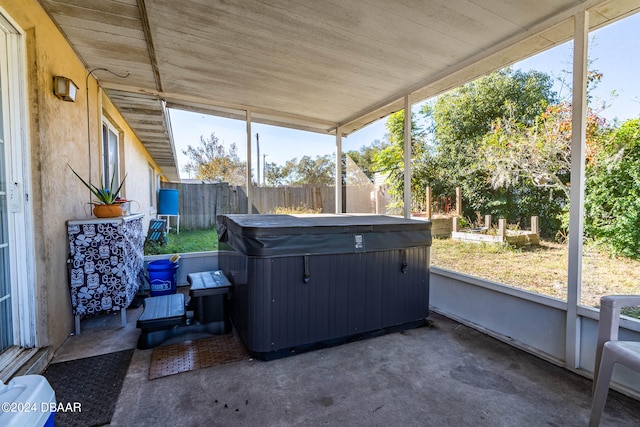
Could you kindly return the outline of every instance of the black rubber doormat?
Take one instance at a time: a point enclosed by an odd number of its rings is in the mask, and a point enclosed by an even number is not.
[[[51,364],[46,370],[43,375],[49,382],[55,393],[58,407],[63,409],[55,414],[55,427],[76,427],[101,426],[110,423],[134,350],[130,349],[123,351],[70,361]]]

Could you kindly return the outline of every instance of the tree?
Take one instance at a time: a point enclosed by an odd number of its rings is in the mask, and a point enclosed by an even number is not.
[[[479,162],[490,174],[492,188],[508,187],[524,181],[537,187],[561,191],[568,202],[570,191],[570,182],[572,125],[571,106],[564,102],[549,107],[535,121],[531,126],[526,126],[516,121],[513,116],[495,119],[492,130],[482,140],[479,145]],[[588,163],[592,163],[609,132],[605,121],[590,109],[587,116],[586,153]]]
[[[265,174],[266,181],[271,185],[302,185],[306,184],[329,185],[334,185],[335,169],[334,156],[330,155],[318,156],[314,159],[309,156],[304,156],[299,160],[296,158],[286,161],[284,165],[280,166],[273,163],[268,164]]]
[[[491,188],[489,175],[484,165],[478,162],[478,152],[480,143],[485,135],[492,130],[492,125],[498,118],[511,117],[517,123],[527,126],[533,125],[537,116],[543,112],[550,105],[556,103],[556,94],[552,89],[552,78],[546,74],[535,71],[524,72],[505,69],[485,76],[440,96],[432,103],[426,105],[423,110],[425,117],[430,121],[433,134],[434,160],[440,173],[437,178],[446,191],[453,192],[456,187],[461,187],[464,199],[464,213],[470,217],[476,211],[512,219],[519,216],[517,196],[531,189],[515,188]]]
[[[237,147],[235,143],[231,143],[228,151],[214,134],[213,132],[206,141],[201,135],[199,145],[195,147],[190,146],[182,152],[190,158],[190,162],[182,169],[187,172],[195,172],[196,179],[220,181],[225,181],[232,185],[244,185],[246,180],[245,175],[246,163],[241,161],[237,153]]]
[[[278,165],[274,162],[270,162],[265,165],[265,172],[264,170],[265,181],[267,185],[276,186],[283,185],[285,182],[285,178],[286,178],[284,174],[283,167]]]
[[[634,119],[626,122],[619,128],[612,139],[606,142],[593,161],[587,178],[585,200],[585,234],[589,237],[599,240],[614,254],[636,259],[640,259],[640,119]]]
[[[385,136],[388,142],[387,146],[376,153],[374,157],[375,167],[377,170],[386,174],[389,187],[389,194],[393,197],[395,204],[400,205],[403,199],[404,187],[404,111],[402,110],[389,115],[386,125],[387,133]],[[417,125],[416,121],[412,119],[411,130],[411,153],[412,159],[421,155],[425,149],[424,144],[425,131]],[[414,178],[412,174],[412,194],[415,195]]]
[[[363,146],[358,150],[351,150],[344,153],[349,156],[362,171],[370,180],[374,180],[374,174],[378,171],[375,158],[378,152],[388,147],[389,142],[377,139],[367,146]],[[344,162],[343,164],[343,170],[344,168]]]
[[[478,147],[478,165],[487,171],[493,189],[511,193],[511,200],[515,201],[510,212],[517,217],[527,217],[533,214],[540,216],[540,226],[550,238],[567,227],[570,186],[572,125],[571,116],[571,106],[567,103],[563,102],[549,107],[530,126],[517,122],[513,116],[495,119],[491,132],[484,136]],[[605,121],[592,111],[588,112],[587,119],[586,151],[589,164],[609,132]]]
[[[293,184],[305,184],[328,185],[333,185],[335,182],[335,155],[325,155],[323,156],[316,156],[315,160],[308,156],[303,156],[297,164],[294,170],[294,178]]]

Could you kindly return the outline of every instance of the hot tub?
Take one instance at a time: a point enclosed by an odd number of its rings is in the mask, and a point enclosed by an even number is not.
[[[431,222],[376,215],[223,215],[218,217],[219,250],[219,267],[231,281],[231,318],[247,349],[255,358],[270,359],[323,345],[337,343],[369,333],[417,326],[423,323],[428,315],[429,295],[429,251],[431,244]]]

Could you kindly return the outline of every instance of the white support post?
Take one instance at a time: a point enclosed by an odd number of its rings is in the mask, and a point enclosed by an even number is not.
[[[410,99],[409,95],[406,95],[404,99],[404,218],[410,218],[411,214],[411,144],[412,146],[411,133],[412,115]]]
[[[580,302],[582,267],[583,219],[584,208],[586,123],[587,99],[586,94],[587,86],[588,42],[589,15],[587,11],[575,14],[573,72],[572,126],[571,159],[570,222],[569,226],[567,302],[566,346],[566,366],[575,369],[580,367],[580,325],[577,313],[577,307]]]
[[[246,133],[247,141],[246,139],[247,149],[246,174],[247,207],[248,207],[247,211],[248,215],[252,213],[253,198],[253,193],[251,177],[252,161],[251,163],[252,155],[252,144],[251,121],[251,111],[247,109],[246,114]]]
[[[490,230],[492,226],[492,215],[485,215],[484,223],[484,227],[488,228],[486,229],[489,230]]]
[[[538,234],[539,232],[539,224],[538,220],[539,220],[538,216],[532,216],[531,219],[531,232],[535,234]]]
[[[335,175],[335,213],[338,214],[342,213],[343,204],[342,203],[342,161],[341,163],[342,155],[342,132],[341,127],[338,126],[336,129],[336,152]]]
[[[498,221],[498,236],[502,238],[502,243],[506,243],[506,230],[507,228],[506,219],[502,218],[501,217]],[[491,218],[491,216],[488,217]]]

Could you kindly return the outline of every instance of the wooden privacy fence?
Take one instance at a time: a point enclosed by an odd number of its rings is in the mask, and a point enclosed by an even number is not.
[[[216,227],[216,216],[221,214],[246,213],[246,195],[242,187],[231,186],[227,183],[200,183],[196,184],[170,183],[163,182],[161,188],[178,189],[178,211],[180,215],[180,224],[183,229],[204,229]]]
[[[222,214],[247,213],[247,198],[245,188],[240,186],[232,186],[227,183],[170,183],[162,182],[162,188],[175,189],[179,191],[178,200],[181,228],[188,229],[205,229],[215,227],[216,216]],[[334,187],[328,186],[270,187],[261,187],[253,186],[253,206],[252,213],[274,213],[278,207],[293,211],[302,207],[319,212],[335,212],[335,194]]]
[[[304,208],[320,213],[335,212],[335,187],[329,186],[303,186],[263,187],[257,187],[253,186],[253,198],[254,212],[261,213],[274,213],[279,208],[293,212],[299,209]]]

